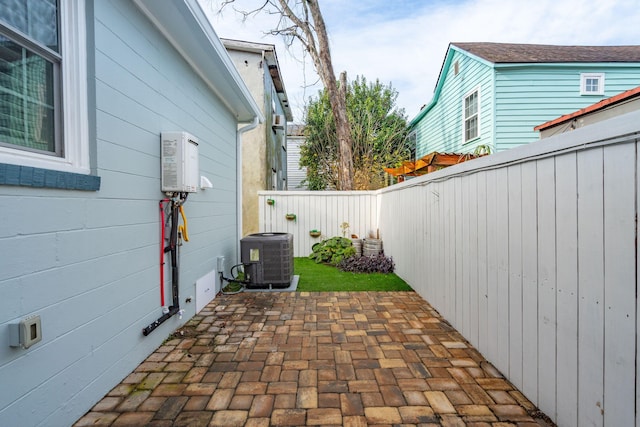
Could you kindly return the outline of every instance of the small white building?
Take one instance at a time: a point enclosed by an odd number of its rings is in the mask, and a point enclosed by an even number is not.
[[[307,185],[301,182],[306,178],[306,167],[300,166],[300,147],[305,142],[304,129],[304,125],[290,125],[287,130],[287,172],[288,190],[306,190],[308,189]]]

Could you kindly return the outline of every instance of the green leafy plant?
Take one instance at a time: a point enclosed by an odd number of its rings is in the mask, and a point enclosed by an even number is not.
[[[356,251],[352,244],[351,240],[343,237],[336,236],[322,241],[313,245],[312,248],[312,252],[308,257],[317,263],[327,263],[336,265],[344,259],[355,255]]]
[[[487,144],[482,144],[484,145],[477,145],[473,153],[476,156],[487,155],[492,154],[492,146]]]
[[[350,125],[353,144],[351,150],[353,169],[353,190],[373,190],[385,186],[385,167],[398,163],[410,157],[411,147],[407,137],[407,121],[403,109],[396,107],[398,92],[390,85],[385,85],[378,80],[372,81],[358,76],[356,80],[346,85],[346,107]],[[300,165],[307,168],[306,184],[309,190],[346,189],[341,186],[339,160],[340,156],[339,141],[331,104],[327,92],[323,90],[315,98],[311,98],[306,110],[305,142],[301,145]]]

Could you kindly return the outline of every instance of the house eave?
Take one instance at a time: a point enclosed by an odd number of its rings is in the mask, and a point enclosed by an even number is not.
[[[256,116],[263,123],[264,118],[259,108],[232,62],[224,46],[218,37],[197,0],[178,0],[168,1],[146,0],[133,0],[133,2],[174,47],[191,67],[232,113],[240,123],[252,122]]]
[[[412,128],[423,119],[425,115],[436,105],[443,87],[446,76],[447,75],[453,59],[454,52],[461,52],[477,61],[493,68],[495,64],[469,52],[457,46],[453,43],[450,43],[445,56],[436,84],[433,97],[429,104],[422,108],[415,118],[410,121],[409,127]]]
[[[260,43],[231,39],[222,38],[221,42],[227,50],[233,50],[261,54],[266,62],[267,68],[273,82],[278,97],[283,107],[286,119],[293,122],[293,116],[280,70],[279,63],[275,49],[275,45],[271,44]]]

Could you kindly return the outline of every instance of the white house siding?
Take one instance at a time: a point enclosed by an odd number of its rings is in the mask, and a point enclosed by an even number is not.
[[[446,73],[439,97],[436,103],[420,122],[416,125],[417,133],[417,157],[421,157],[432,152],[473,152],[477,145],[491,145],[493,140],[493,71],[490,65],[453,50],[449,50],[452,57],[449,65],[445,69]],[[463,145],[462,120],[462,112],[464,97],[477,86],[480,90],[480,138]],[[459,62],[459,73],[455,76],[454,67],[455,60]]]
[[[561,64],[563,65],[513,66],[497,66],[495,81],[495,118],[496,122],[495,143],[498,151],[533,142],[539,139],[539,133],[533,130],[535,126],[560,116],[583,108],[636,86],[640,78],[640,68],[633,68],[627,64],[622,67],[615,64]],[[580,73],[592,73],[601,72],[605,74],[605,95],[580,95]]]
[[[127,0],[101,0],[89,4],[88,31],[95,39],[95,71],[89,78],[95,104],[90,114],[95,116],[96,170],[102,181],[99,192],[0,186],[0,343],[0,404],[0,426],[32,425],[69,426],[160,345],[169,333],[194,315],[195,303],[185,303],[185,298],[195,295],[195,281],[215,268],[216,256],[225,256],[232,265],[236,251],[236,119],[135,5]],[[183,319],[174,316],[145,338],[141,330],[161,316],[159,288],[159,256],[160,238],[158,201],[164,196],[160,188],[160,131],[185,130],[199,138],[200,172],[211,180],[215,188],[190,195],[185,206],[191,240],[180,248],[180,302],[185,311]],[[8,325],[34,313],[42,317],[43,341],[27,350],[8,347]]]
[[[302,182],[306,177],[306,167],[300,167],[300,146],[305,140],[303,135],[287,135],[287,177],[288,189],[294,191],[306,190],[308,188]]]

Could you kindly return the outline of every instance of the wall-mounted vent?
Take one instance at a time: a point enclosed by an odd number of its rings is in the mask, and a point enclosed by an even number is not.
[[[273,123],[272,127],[276,129],[284,129],[284,128],[286,124],[286,118],[284,115],[278,114],[274,114],[273,117]]]

